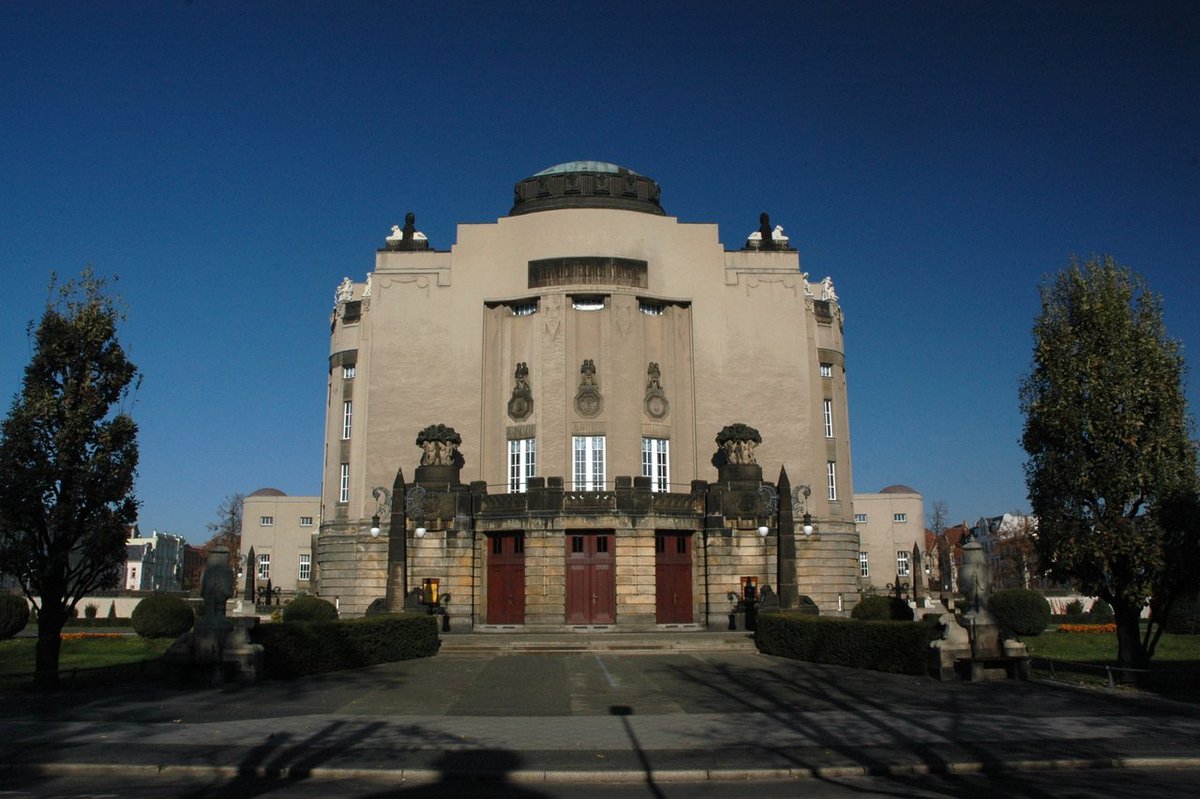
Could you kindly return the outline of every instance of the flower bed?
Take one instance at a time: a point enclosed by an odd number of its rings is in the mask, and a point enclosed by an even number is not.
[[[1060,624],[1057,628],[1058,632],[1073,633],[1095,634],[1100,633],[1116,633],[1116,623],[1108,623],[1106,624]]]

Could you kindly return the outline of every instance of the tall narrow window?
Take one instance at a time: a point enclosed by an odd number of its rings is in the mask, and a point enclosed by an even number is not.
[[[897,551],[896,557],[897,563],[897,575],[901,577],[906,577],[910,575],[909,560],[909,551]]]
[[[669,439],[642,437],[642,476],[651,478],[651,491],[669,491]]]
[[[605,436],[574,436],[573,441],[573,455],[574,477],[573,489],[577,491],[599,491],[605,488]]]
[[[270,554],[260,554],[258,557],[258,562],[257,579],[265,581],[270,578]]]
[[[527,479],[535,475],[535,438],[530,438],[509,440],[509,492],[514,493],[527,491]]]
[[[299,554],[298,573],[298,580],[303,581],[311,580],[311,555],[307,553]]]
[[[820,363],[819,368],[821,378],[832,378],[832,364],[828,363]]]
[[[345,401],[343,404],[343,423],[342,440],[348,440],[351,438],[352,422],[352,401]]]
[[[825,437],[829,438],[833,438],[833,404],[831,399],[825,399],[823,402],[823,419],[824,423]]]
[[[356,374],[356,365],[354,364],[343,365],[343,379],[351,379],[355,378]]]
[[[344,503],[349,501],[349,484],[350,468],[348,463],[341,463],[340,468],[340,476],[339,501]]]
[[[836,476],[836,463],[830,460],[827,464],[827,498],[832,501],[837,499]]]
[[[859,551],[859,557],[860,577],[870,577],[869,568],[868,553],[864,551]]]

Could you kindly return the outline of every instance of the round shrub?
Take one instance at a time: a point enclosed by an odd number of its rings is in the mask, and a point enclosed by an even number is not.
[[[1091,606],[1088,613],[1088,623],[1100,624],[1113,622],[1115,617],[1112,607],[1106,602],[1100,599],[1096,599]]]
[[[154,594],[140,601],[133,611],[130,618],[131,624],[136,633],[143,638],[171,638],[179,636],[191,629],[195,620],[195,614],[186,601],[177,596],[166,594]]]
[[[891,596],[875,594],[863,597],[851,612],[851,618],[858,620],[889,620],[912,621],[914,617],[913,609],[901,599]]]
[[[338,612],[335,606],[326,600],[313,596],[303,595],[297,597],[284,607],[282,613],[283,622],[329,621],[338,619]]]
[[[1200,595],[1175,599],[1164,627],[1165,632],[1176,634],[1200,634]]]
[[[1051,611],[1048,601],[1038,592],[1026,589],[1009,589],[995,592],[988,601],[988,608],[1000,624],[1018,636],[1037,636],[1045,630],[1050,621]]]
[[[0,595],[0,639],[11,638],[23,629],[28,624],[30,617],[29,607],[23,597],[11,594]]]

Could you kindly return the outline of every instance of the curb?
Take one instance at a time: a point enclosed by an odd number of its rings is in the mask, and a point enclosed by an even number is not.
[[[523,784],[593,782],[715,782],[773,780],[840,779],[859,777],[986,774],[1117,769],[1200,769],[1200,756],[1155,757],[1052,758],[1003,761],[964,761],[935,765],[917,763],[880,766],[840,766],[766,769],[593,770],[551,770],[521,769],[506,771],[455,772],[454,779],[465,781],[499,781]],[[422,783],[435,783],[445,779],[444,773],[435,769],[390,769],[321,767],[309,769],[271,768],[260,767],[245,769],[235,766],[159,765],[104,763],[53,763],[49,764],[0,764],[0,774],[39,777],[107,775],[150,777],[182,776],[231,779],[245,777],[267,780],[371,780]]]

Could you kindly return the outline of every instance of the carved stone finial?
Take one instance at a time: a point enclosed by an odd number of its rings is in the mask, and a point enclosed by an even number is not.
[[[422,448],[421,466],[461,466],[463,459],[457,448],[462,444],[461,436],[451,427],[441,424],[427,426],[418,435],[415,443]]]
[[[756,464],[754,449],[762,442],[761,434],[754,428],[742,423],[737,423],[724,427],[716,437],[715,441],[723,451],[726,463],[737,464]]]

